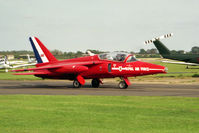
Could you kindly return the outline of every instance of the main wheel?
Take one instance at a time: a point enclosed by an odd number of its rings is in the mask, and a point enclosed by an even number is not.
[[[93,79],[91,83],[92,87],[97,88],[99,87],[100,83],[99,79]]]
[[[74,88],[80,88],[81,86],[81,84],[77,81],[79,80],[74,80],[73,85]]]
[[[118,85],[120,89],[126,89],[128,86],[125,81],[121,81]]]

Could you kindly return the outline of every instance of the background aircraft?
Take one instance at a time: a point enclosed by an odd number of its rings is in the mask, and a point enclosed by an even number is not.
[[[6,56],[2,59],[0,59],[0,69],[5,69],[5,72],[8,72],[8,69],[12,69],[22,67],[31,66],[36,64],[36,61],[33,59],[29,57],[31,56],[27,55],[28,59],[28,61],[8,61],[7,56]]]
[[[176,60],[180,61],[184,61],[182,62],[178,62],[166,61],[162,61],[168,63],[180,64],[187,65],[187,69],[188,67],[188,65],[195,66],[199,66],[199,54],[172,54],[168,48],[160,41],[161,39],[170,37],[174,34],[172,33],[169,34],[167,34],[163,36],[157,37],[159,38],[154,38],[151,40],[146,41],[143,43],[147,44],[150,43],[154,43],[155,47],[156,47],[163,58]]]
[[[119,84],[119,88],[127,88],[130,83],[127,77],[139,76],[153,74],[162,73],[166,73],[167,69],[164,66],[138,61],[136,59],[133,55],[127,53],[121,52],[105,53],[97,55],[89,53],[91,56],[77,58],[58,61],[42,43],[38,38],[34,37],[30,37],[29,39],[31,43],[35,56],[37,60],[38,64],[36,64],[36,68],[23,69],[17,70],[13,70],[13,72],[30,71],[34,72],[22,73],[15,73],[15,75],[34,75],[43,79],[47,78],[54,79],[65,79],[74,80],[73,86],[77,88],[85,84],[85,79],[92,79],[92,87],[99,87],[100,83],[102,83],[101,78],[110,78],[119,77],[123,80]]]

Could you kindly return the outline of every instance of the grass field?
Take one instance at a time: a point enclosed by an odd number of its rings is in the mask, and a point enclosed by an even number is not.
[[[48,96],[26,95],[0,95],[0,132],[5,133],[77,133],[198,133],[199,129],[199,98],[171,97],[148,97],[116,96]]]

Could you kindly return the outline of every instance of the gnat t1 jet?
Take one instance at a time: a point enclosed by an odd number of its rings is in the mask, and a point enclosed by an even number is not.
[[[188,67],[188,65],[195,66],[199,66],[199,55],[197,54],[171,54],[170,50],[159,40],[173,36],[173,33],[169,33],[171,34],[167,34],[156,38],[151,39],[153,40],[148,40],[143,43],[147,44],[150,43],[154,43],[155,46],[158,50],[160,54],[163,58],[176,60],[180,61],[184,61],[183,62],[179,62],[163,61],[163,62],[176,64],[180,64],[187,65],[187,69]]]
[[[123,80],[119,84],[119,88],[123,89],[128,87],[130,84],[128,77],[132,77],[146,75],[162,73],[166,73],[167,69],[163,66],[158,65],[139,61],[132,55],[124,52],[119,52],[105,53],[97,55],[97,54],[90,53],[90,56],[83,57],[58,61],[42,43],[38,38],[34,37],[30,37],[29,39],[31,43],[35,56],[37,60],[36,68],[23,69],[19,70],[13,70],[14,72],[33,71],[26,73],[15,73],[15,75],[34,75],[41,78],[46,79],[46,78],[51,79],[66,79],[73,80],[73,87],[78,88],[85,84],[85,79],[92,79],[91,83],[92,87],[99,87],[100,83],[102,83],[102,78],[112,78],[119,77]]]

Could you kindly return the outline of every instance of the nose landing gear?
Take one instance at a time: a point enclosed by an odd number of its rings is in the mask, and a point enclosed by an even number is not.
[[[120,81],[118,85],[118,86],[120,89],[124,89],[128,88],[128,86],[125,81]]]
[[[80,82],[78,80],[74,80],[73,85],[74,88],[80,88],[81,86]]]
[[[122,82],[121,80],[118,85],[118,86],[120,89],[124,89],[129,88],[127,87],[131,84],[130,83],[127,77],[121,77]]]

